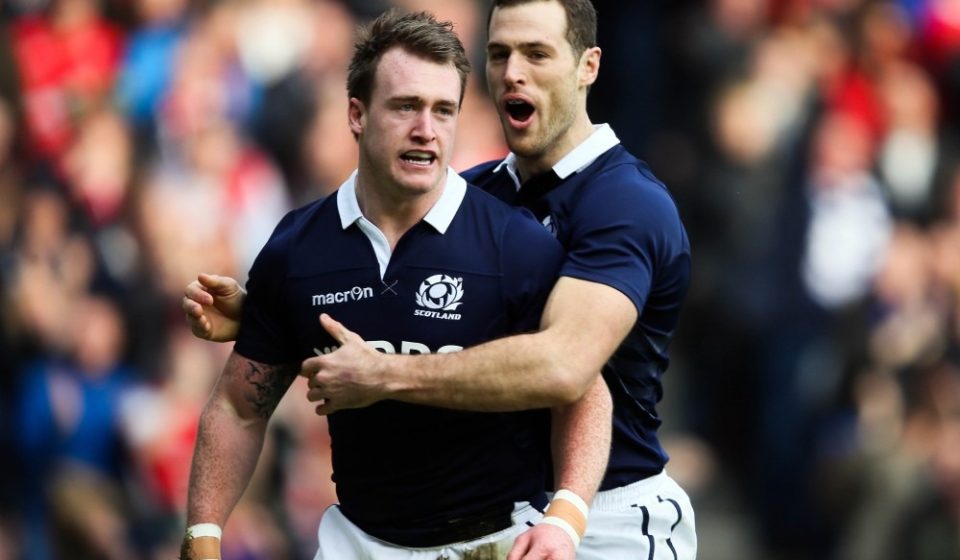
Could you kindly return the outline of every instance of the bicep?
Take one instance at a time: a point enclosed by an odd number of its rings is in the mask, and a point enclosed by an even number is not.
[[[631,330],[638,317],[637,309],[631,299],[618,290],[605,284],[564,276],[559,279],[551,292],[542,317],[541,332],[550,336],[552,340],[565,355],[582,362],[583,367],[591,371],[599,371]]]
[[[253,420],[268,420],[281,399],[296,377],[299,367],[294,364],[268,364],[249,359],[234,351],[230,355],[214,389],[214,401],[218,401],[233,408],[239,418]]]

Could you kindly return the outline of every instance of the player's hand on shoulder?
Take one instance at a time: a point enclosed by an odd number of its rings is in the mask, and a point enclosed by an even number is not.
[[[574,560],[576,556],[576,548],[570,537],[561,528],[547,524],[536,524],[517,538],[506,560]]]
[[[200,273],[198,278],[186,286],[181,306],[193,334],[199,338],[216,342],[224,342],[236,339],[239,327],[243,304],[246,293],[236,280],[231,277]]]
[[[340,347],[330,353],[309,358],[302,363],[300,374],[309,380],[307,397],[309,401],[317,404],[315,411],[319,415],[327,415],[341,409],[363,408],[381,400],[386,396],[386,388],[383,377],[385,355],[371,347],[358,335],[326,314],[322,314],[319,319],[323,327],[335,340]]]

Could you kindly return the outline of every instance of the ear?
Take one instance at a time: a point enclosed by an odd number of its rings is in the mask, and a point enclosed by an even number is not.
[[[362,101],[356,98],[349,98],[348,111],[348,121],[351,131],[355,137],[359,136],[362,133],[365,126],[365,121],[366,109]]]
[[[579,83],[580,87],[589,87],[595,82],[598,76],[602,51],[599,47],[592,47],[587,49],[582,53],[579,65]]]

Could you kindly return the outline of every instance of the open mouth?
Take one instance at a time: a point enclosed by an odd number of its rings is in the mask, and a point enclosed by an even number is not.
[[[430,152],[412,150],[414,151],[408,151],[401,155],[401,160],[412,165],[427,167],[433,164],[436,159],[436,155]]]
[[[510,117],[515,121],[521,124],[526,123],[532,116],[535,109],[531,104],[519,99],[512,99],[505,102],[505,110]]]

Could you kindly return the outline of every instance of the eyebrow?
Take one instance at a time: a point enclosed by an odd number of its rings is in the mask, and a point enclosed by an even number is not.
[[[528,41],[517,44],[515,47],[522,50],[538,48],[554,49],[555,47],[549,43],[541,41]],[[510,48],[507,44],[499,42],[494,42],[492,41],[487,43],[487,49],[496,48]]]
[[[427,104],[426,100],[420,96],[414,95],[407,96],[397,96],[389,98],[387,102],[394,103],[408,103]],[[456,100],[450,99],[440,99],[434,102],[435,104],[455,106],[459,105]]]
[[[424,100],[420,96],[412,95],[407,96],[395,96],[388,99],[389,102],[421,102]]]

